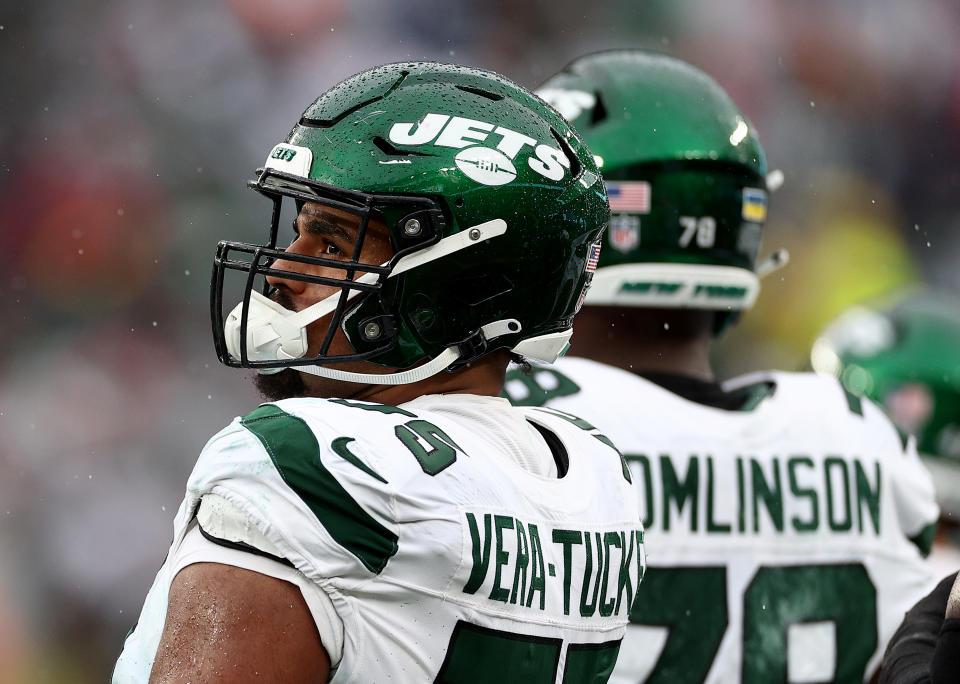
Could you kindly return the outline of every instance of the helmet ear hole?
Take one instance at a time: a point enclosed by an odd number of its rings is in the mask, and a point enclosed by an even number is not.
[[[551,128],[551,132],[553,135],[564,154],[570,162],[570,173],[575,179],[579,176],[582,166],[577,156],[563,137],[556,130]]]
[[[594,91],[595,103],[590,116],[590,125],[593,126],[598,124],[607,119],[608,114],[604,102],[602,94],[598,91]]]

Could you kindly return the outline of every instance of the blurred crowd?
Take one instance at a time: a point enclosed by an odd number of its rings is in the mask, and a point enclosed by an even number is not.
[[[267,204],[243,184],[312,98],[341,79],[376,63],[428,58],[487,67],[533,87],[582,53],[613,47],[645,47],[689,60],[714,75],[752,120],[783,185],[771,198],[764,253],[786,246],[792,263],[766,280],[758,304],[720,344],[717,365],[727,376],[761,366],[805,368],[810,342],[825,323],[853,302],[922,281],[947,292],[960,292],[960,54],[960,5],[954,0],[815,0],[798,4],[786,0],[530,1],[240,0],[79,0],[7,2],[0,12],[0,56],[5,64],[0,153],[0,428],[0,682],[103,682],[161,562],[190,467],[208,437],[259,401],[247,375],[216,364],[207,314],[210,265],[218,239],[261,240],[269,218]]]

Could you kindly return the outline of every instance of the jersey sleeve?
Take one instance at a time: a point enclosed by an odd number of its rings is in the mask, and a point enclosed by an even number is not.
[[[939,516],[939,508],[936,502],[932,477],[918,456],[915,439],[899,431],[875,404],[863,399],[863,409],[867,417],[877,423],[876,433],[890,453],[885,459],[885,466],[891,474],[889,480],[899,523],[904,535],[915,544],[924,556],[929,555]]]
[[[392,509],[393,490],[388,480],[371,469],[347,446],[355,439],[347,435],[331,438],[333,427],[308,424],[304,419],[273,404],[266,404],[239,420],[204,449],[188,488],[199,501],[205,493],[214,493],[229,501],[284,559],[311,580],[324,585],[332,578],[364,579],[380,572],[396,551],[398,539]]]
[[[342,657],[343,645],[343,624],[337,613],[331,600],[320,586],[312,582],[291,566],[265,555],[256,554],[240,546],[252,542],[249,546],[255,549],[260,542],[254,529],[248,529],[252,534],[231,534],[236,545],[224,545],[224,541],[209,534],[204,527],[194,522],[171,558],[171,576],[175,576],[181,569],[196,563],[215,563],[237,567],[285,581],[298,587],[312,617],[325,650],[334,669],[338,666]],[[219,519],[229,525],[233,522],[242,524],[246,519],[236,509],[219,511],[231,516],[231,520]]]

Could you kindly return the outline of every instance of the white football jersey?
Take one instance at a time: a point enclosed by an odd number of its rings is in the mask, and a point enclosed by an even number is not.
[[[605,681],[613,666],[645,564],[638,501],[625,460],[592,426],[552,409],[514,409],[501,399],[450,395],[418,399],[398,407],[348,400],[292,399],[264,405],[220,432],[205,447],[188,482],[187,494],[175,520],[173,547],[146,600],[137,628],[128,638],[114,674],[114,682],[146,682],[163,628],[169,588],[175,571],[168,567],[204,496],[211,493],[229,502],[296,570],[327,593],[343,626],[342,656],[332,682],[518,681],[547,683]],[[504,450],[502,431],[490,420],[487,430],[469,429],[439,408],[454,402],[459,410],[487,406],[495,401],[527,430],[538,429],[537,442],[557,455],[561,477],[537,475]]]
[[[639,495],[646,533],[648,569],[633,609],[614,677],[614,682],[857,682],[871,675],[905,611],[933,585],[924,559],[938,515],[931,479],[917,457],[912,441],[902,437],[876,406],[846,393],[835,379],[816,375],[773,372],[747,376],[724,385],[744,396],[744,410],[728,411],[689,401],[634,374],[586,359],[568,358],[549,368],[536,368],[530,376],[511,370],[504,392],[518,405],[542,404],[585,417],[613,440],[629,462]]]

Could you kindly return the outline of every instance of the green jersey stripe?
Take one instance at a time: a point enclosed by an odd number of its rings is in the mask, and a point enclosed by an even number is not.
[[[841,386],[843,391],[850,411],[859,416],[863,416],[862,399],[848,390],[842,384]]]
[[[930,554],[938,525],[937,520],[926,526],[916,535],[908,539],[920,550],[922,556],[926,557]]]
[[[360,506],[325,467],[319,456],[319,446],[314,434],[302,419],[288,414],[277,406],[265,404],[241,419],[241,423],[260,440],[285,483],[290,486],[310,509],[335,541],[359,559],[369,571],[379,574],[398,549],[398,536],[379,523]]]

